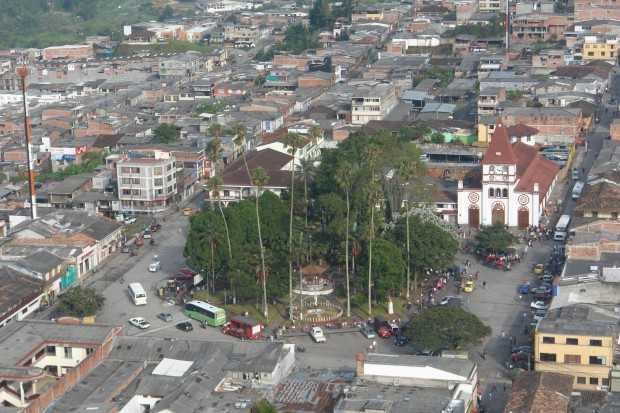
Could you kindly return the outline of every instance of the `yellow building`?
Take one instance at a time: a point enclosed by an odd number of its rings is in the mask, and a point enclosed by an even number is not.
[[[574,376],[574,390],[599,390],[609,386],[609,381],[618,334],[618,317],[611,312],[595,305],[583,304],[577,304],[550,310],[546,317],[540,321],[535,333],[535,370],[567,374]]]
[[[488,145],[495,130],[495,127],[497,123],[497,118],[494,116],[480,116],[478,121],[477,128],[477,145],[484,146],[488,146]]]
[[[590,36],[585,36],[582,51],[582,59],[586,61],[595,60],[616,61],[618,55],[617,52],[617,47],[618,43],[616,37],[609,37],[598,35],[594,35]]]

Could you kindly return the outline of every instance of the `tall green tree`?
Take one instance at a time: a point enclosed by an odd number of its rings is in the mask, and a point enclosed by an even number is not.
[[[379,190],[376,178],[376,166],[378,155],[378,149],[374,146],[369,146],[366,150],[365,156],[368,167],[369,175],[368,198],[368,208],[370,212],[370,222],[368,230],[368,312],[369,316],[372,315],[372,291],[373,285],[372,276],[373,272],[372,268],[373,258],[373,243],[375,236],[375,211],[377,203],[379,199]]]
[[[263,315],[268,320],[267,286],[266,283],[267,272],[266,274],[265,255],[261,230],[261,225],[259,203],[261,191],[270,179],[266,172],[261,166],[252,171],[251,177],[252,179],[252,184],[256,189],[255,203],[256,213],[256,219],[258,235],[259,248],[261,263],[261,279],[263,291]]]
[[[414,283],[414,289],[417,284],[417,276],[418,272],[427,269],[443,269],[451,265],[458,250],[458,242],[452,233],[445,230],[433,222],[423,218],[418,213],[410,216],[409,232],[410,244],[409,264],[413,267]],[[397,222],[394,235],[399,243],[406,243],[407,235],[407,226],[406,219],[401,219]]]
[[[153,131],[154,135],[153,141],[156,143],[171,143],[175,141],[179,138],[179,134],[180,130],[176,125],[166,123],[162,123]]]
[[[294,211],[295,169],[296,171],[297,152],[305,143],[301,135],[294,133],[288,133],[284,138],[283,142],[288,149],[288,153],[293,156],[291,171],[290,203],[289,234],[288,244],[289,246],[289,318],[293,319],[293,305],[292,307],[293,299],[293,229]]]
[[[82,317],[93,316],[102,308],[105,301],[105,298],[95,290],[91,288],[85,288],[78,286],[68,290],[61,296],[57,307],[60,314],[70,316],[82,318]]]
[[[511,234],[502,224],[496,223],[495,225],[482,227],[475,239],[477,243],[477,248],[484,252],[504,252],[517,241],[516,237]]]
[[[350,163],[344,161],[339,167],[336,178],[339,186],[344,191],[346,200],[346,220],[345,243],[345,249],[344,253],[345,257],[346,294],[347,305],[346,312],[348,319],[351,315],[350,284],[350,278],[349,255],[350,251],[349,247],[350,225],[350,192],[352,188],[355,171]]]
[[[208,133],[218,139],[222,136],[224,129],[222,125],[218,123],[212,123],[208,128]]]
[[[373,257],[372,261],[373,269],[373,275],[372,288],[374,297],[377,302],[385,302],[388,297],[399,295],[402,285],[403,274],[405,269],[405,264],[402,249],[390,240],[378,237],[373,241]],[[366,257],[368,263],[370,256]]]
[[[404,332],[410,339],[411,345],[418,350],[427,350],[436,351],[447,347],[451,349],[463,349],[467,346],[478,342],[491,333],[491,329],[487,326],[475,315],[457,307],[443,306],[438,306],[430,308],[419,314],[413,316]]]

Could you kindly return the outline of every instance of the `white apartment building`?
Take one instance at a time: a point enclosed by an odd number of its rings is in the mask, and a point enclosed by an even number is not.
[[[383,120],[398,103],[395,86],[389,83],[375,82],[363,82],[353,93],[351,105],[351,123],[355,125],[364,125],[373,120]]]
[[[121,212],[138,213],[154,213],[164,211],[173,203],[177,190],[177,172],[175,164],[175,159],[170,153],[156,150],[147,152],[130,153],[122,159],[118,160],[116,165],[118,190]]]
[[[481,12],[495,12],[504,11],[505,7],[505,4],[503,0],[479,0],[478,3],[478,10]]]

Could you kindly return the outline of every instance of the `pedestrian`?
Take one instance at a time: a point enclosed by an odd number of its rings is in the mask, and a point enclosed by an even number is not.
[[[478,270],[475,274],[475,279],[478,280],[479,278],[479,272]]]
[[[503,391],[505,394],[506,390],[506,383],[503,383]]]
[[[482,285],[484,289],[485,288],[486,290],[486,281],[483,281]]]

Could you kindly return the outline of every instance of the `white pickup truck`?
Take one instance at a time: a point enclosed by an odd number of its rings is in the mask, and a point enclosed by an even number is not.
[[[321,327],[312,327],[311,332],[310,330],[310,335],[315,342],[318,343],[324,343],[326,342],[326,338]]]

